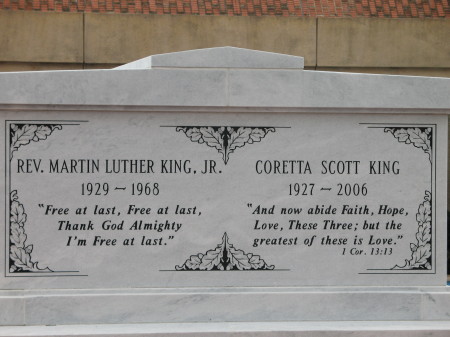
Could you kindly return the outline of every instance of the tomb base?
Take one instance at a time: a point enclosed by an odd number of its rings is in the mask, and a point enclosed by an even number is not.
[[[223,288],[134,289],[120,290],[102,289],[64,290],[28,290],[0,291],[0,326],[15,326],[111,324],[169,323],[191,323],[199,328],[204,323],[214,323],[219,328],[221,322],[287,322],[295,325],[299,322],[390,321],[450,321],[450,288],[445,287],[321,287],[271,288],[267,287]]]
[[[198,336],[203,337],[216,336],[225,337],[229,336],[240,337],[274,336],[281,337],[325,337],[329,336],[338,337],[376,337],[380,336],[389,337],[417,337],[421,336],[448,337],[450,330],[450,322],[446,321],[352,321],[330,322],[242,322],[210,323],[128,324],[89,325],[45,326],[10,327],[0,327],[0,336],[20,337],[25,336],[57,336],[61,337],[70,336],[86,337],[97,336],[105,336],[116,337],[120,336],[135,337]]]

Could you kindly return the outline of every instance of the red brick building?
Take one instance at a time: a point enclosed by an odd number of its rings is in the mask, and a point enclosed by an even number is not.
[[[401,1],[389,0],[356,0],[352,1],[346,0],[151,0],[147,1],[141,0],[130,1],[124,0],[117,1],[109,0],[82,0],[78,1],[58,0],[2,0],[0,4],[0,9],[19,10],[67,12],[77,12],[146,14],[197,15],[257,16],[314,17],[346,17],[387,18],[450,18],[449,2],[445,0],[431,0],[421,1],[405,0]]]
[[[0,0],[0,71],[58,69],[108,68],[153,54],[226,45],[305,56],[305,69],[403,74],[450,77],[450,19],[450,5],[449,0],[197,0]]]

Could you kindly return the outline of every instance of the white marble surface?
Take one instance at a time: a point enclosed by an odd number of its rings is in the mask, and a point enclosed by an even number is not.
[[[6,293],[0,294],[0,325],[24,325],[24,317],[25,309],[24,305],[25,301],[24,301],[23,297],[15,295],[14,292],[10,293]]]
[[[450,321],[450,292],[442,294],[431,292],[429,293],[425,293],[422,297],[422,317],[426,320],[445,319]]]
[[[311,71],[261,70],[151,69],[153,70],[99,70],[5,73],[0,73],[0,104],[42,104],[160,106],[235,107],[280,108],[309,108],[312,112],[317,108],[410,109],[409,113],[421,113],[436,109],[447,109],[450,105],[450,79],[322,72]]]
[[[36,290],[0,290],[0,336],[67,336],[71,335],[90,336],[106,335],[115,336],[165,336],[181,334],[195,336],[380,336],[449,336],[450,293],[447,287],[325,287],[287,288],[283,287],[227,288],[152,288],[90,289],[79,280],[78,289],[49,289],[43,280]],[[234,49],[212,49],[176,55],[160,55],[128,65],[129,69],[0,73],[0,110],[22,118],[24,111],[49,110],[60,119],[66,112],[93,111],[109,112],[188,111],[237,113],[270,112],[317,113],[438,114],[444,115],[450,112],[450,79],[305,71],[300,69],[303,63],[301,58]],[[439,261],[445,261],[443,250],[437,253]],[[446,223],[442,216],[438,223]],[[58,325],[49,328],[41,325]]]
[[[423,203],[425,191],[431,191],[435,207],[433,214],[441,218],[446,216],[445,190],[441,182],[432,190],[435,178],[445,176],[447,157],[439,154],[446,149],[447,118],[440,116],[295,115],[285,114],[272,115],[190,114],[90,113],[64,113],[65,121],[87,121],[63,126],[44,140],[23,145],[15,151],[7,169],[9,191],[15,191],[27,217],[23,230],[27,237],[25,246],[34,245],[29,258],[41,268],[33,274],[24,274],[19,270],[26,260],[11,254],[15,264],[8,264],[9,275],[0,278],[0,289],[70,288],[191,287],[326,286],[406,286],[445,285],[445,225],[437,221],[431,238],[437,250],[429,250],[430,270],[392,270],[396,265],[402,266],[412,258],[411,243],[416,243],[419,227],[416,214]],[[176,132],[176,125],[263,125],[276,127],[253,145],[242,142],[229,156],[226,164],[221,153],[211,146],[195,143],[182,132]],[[231,245],[245,254],[253,254],[268,264],[264,270],[250,263],[239,268],[234,264],[193,264],[201,272],[180,267],[195,254],[211,255],[224,236],[225,232]],[[400,125],[439,125],[433,134],[435,156],[432,167],[428,154],[417,147],[400,142],[383,128]],[[273,159],[308,161],[311,171],[301,176],[298,172],[279,174],[257,172],[256,166],[264,162],[271,165]],[[3,116],[11,133],[19,137],[21,130],[32,130],[33,120],[61,120],[55,113],[22,113],[20,120],[14,123],[15,114]],[[119,158],[152,159],[155,172],[110,173],[111,162]],[[95,172],[60,172],[55,167],[70,162],[72,158],[90,158],[99,166]],[[344,175],[323,173],[324,162],[331,164],[343,159],[357,161],[359,170]],[[370,161],[379,158],[389,162],[398,161],[399,174],[370,174]],[[288,186],[296,180],[317,184],[315,192],[308,196],[290,195]],[[158,183],[160,193],[154,196],[132,195],[132,183]],[[110,193],[106,195],[83,195],[82,188],[87,182],[108,182]],[[191,172],[163,173],[162,161],[174,159],[185,160]],[[367,185],[367,195],[337,195],[341,183]],[[156,219],[158,224],[177,222],[179,231],[168,228],[134,228],[135,222],[153,223]],[[381,204],[406,209],[403,215],[377,214]],[[328,219],[355,224],[351,229],[324,228]],[[366,205],[368,214],[347,214],[341,210],[350,205]],[[289,220],[316,224],[312,230],[290,228]],[[92,223],[92,228],[85,231],[65,227],[64,223]],[[153,208],[149,214],[129,214],[130,205]],[[175,214],[178,205],[197,208],[196,215]],[[335,215],[313,213],[318,204],[335,208]],[[41,170],[24,172],[22,163],[38,160]],[[217,173],[201,174],[205,163],[212,160],[217,166]],[[273,206],[274,214],[256,214],[256,205]],[[95,214],[94,205],[116,209],[115,214]],[[50,207],[68,207],[67,215],[46,213]],[[115,246],[100,245],[94,238],[116,239]],[[256,228],[255,221],[279,224],[277,228]],[[105,222],[123,223],[123,228],[114,230],[101,226]],[[295,215],[283,214],[282,209],[302,207],[302,213]],[[367,221],[382,223],[377,230],[362,227]],[[385,222],[402,223],[401,229],[386,229]],[[156,245],[142,245],[142,237],[157,239]],[[370,242],[373,235],[385,238],[390,244]],[[236,268],[231,272],[216,272],[212,268]],[[346,243],[332,244],[330,238],[342,238]],[[11,241],[11,249],[20,250],[22,244]],[[368,123],[382,123],[382,128],[368,128]],[[279,238],[290,242],[295,244],[277,244]],[[87,240],[79,245],[74,236]],[[304,243],[314,237],[315,242],[309,246]],[[30,194],[30,186],[40,192]],[[8,240],[2,231],[0,241]],[[359,255],[351,254],[353,250],[363,251]],[[9,213],[19,212],[16,205]],[[218,130],[211,137],[221,137]],[[414,267],[425,266],[426,260]],[[362,240],[355,245],[355,236]],[[116,191],[115,186],[128,189]],[[421,131],[417,137],[427,135]],[[128,244],[131,237],[135,244]]]
[[[155,55],[140,59],[114,69],[138,69],[161,68],[235,68],[280,69],[303,69],[304,65],[304,61],[303,57],[240,48],[232,47],[219,47],[215,48],[210,48]]]
[[[344,113],[353,112],[364,113],[366,109],[385,109],[377,113],[391,111],[414,113],[434,112],[448,114],[450,105],[450,78],[436,78],[306,71],[300,69],[304,59],[298,57],[234,48],[212,48],[169,54],[162,54],[136,61],[124,66],[120,69],[106,70],[59,71],[0,73],[0,105],[35,104],[134,106],[197,107],[217,107],[239,109],[250,107],[272,111],[288,108],[294,111],[308,109],[312,112],[322,109]]]
[[[244,288],[154,289],[116,289],[46,290],[24,291],[23,296],[9,295],[7,290],[0,293],[0,307],[10,308],[11,314],[0,316],[0,326],[15,325],[45,325],[155,323],[263,322],[366,321],[449,321],[448,311],[450,291],[448,287],[403,288],[399,287],[305,287],[301,288]]]
[[[263,71],[237,70],[229,70],[228,83],[229,106],[256,106],[317,107],[340,108],[352,108],[356,107],[393,109],[400,108],[437,108],[450,109],[450,79],[367,74],[344,73],[315,71],[304,71],[298,72],[270,70]]]
[[[242,337],[274,336],[279,337],[321,337],[325,336],[342,337],[346,336],[359,337],[414,337],[430,336],[435,337],[448,337],[450,330],[450,322],[425,321],[421,322],[413,321],[347,321],[343,322],[263,322],[254,323],[244,322],[239,323],[233,322],[200,324],[196,323],[148,324],[122,324],[98,325],[39,326],[17,327],[19,326],[0,327],[0,337],[43,336],[81,336],[85,337],[96,336],[109,336],[113,337],[124,336],[144,336],[157,337],[182,336],[223,337],[227,336]]]

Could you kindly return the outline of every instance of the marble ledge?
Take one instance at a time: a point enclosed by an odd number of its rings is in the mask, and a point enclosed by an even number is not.
[[[109,289],[52,290],[0,291],[0,326],[19,325],[33,326],[44,325],[98,324],[126,324],[165,323],[232,322],[262,322],[367,321],[450,321],[450,292],[448,287],[331,287],[315,288],[303,287],[274,289],[270,288],[231,289],[227,288],[199,289]]]
[[[415,293],[419,294],[428,293],[450,293],[450,286],[442,286],[327,286],[313,287],[315,286],[285,287],[194,287],[172,288],[130,288],[124,289],[104,288],[94,289],[96,288],[72,289],[38,289],[16,290],[0,289],[0,297],[34,296],[71,295],[89,295],[152,294],[160,295],[165,294],[229,294],[234,293],[238,294],[247,293],[271,293],[275,294],[280,293],[366,293]]]
[[[150,106],[242,108],[246,107],[263,109],[268,107],[285,109],[306,108],[317,109],[385,109],[409,109],[413,113],[430,111],[441,114],[449,114],[450,98],[448,92],[450,85],[450,79],[385,75],[338,73],[314,71],[276,69],[263,70],[231,69],[176,69],[115,70],[58,71],[13,73],[0,73],[0,104],[13,105],[35,104],[48,105],[73,105]]]
[[[117,337],[121,336],[134,337],[167,337],[171,336],[232,337],[266,337],[270,336],[285,337],[365,337],[377,337],[381,334],[385,337],[417,337],[421,336],[448,337],[450,332],[450,322],[414,321],[348,321],[344,322],[234,322],[212,323],[182,323],[160,324],[121,324],[87,325],[45,326],[14,326],[0,327],[0,337],[49,336],[57,336],[61,337],[70,336],[86,337],[103,336]]]

